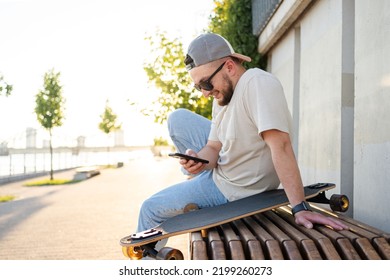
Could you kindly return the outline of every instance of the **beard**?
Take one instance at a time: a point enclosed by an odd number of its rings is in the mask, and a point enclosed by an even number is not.
[[[222,98],[221,100],[218,100],[218,104],[221,106],[225,106],[229,104],[232,98],[234,92],[232,80],[226,75],[224,75],[223,78],[227,86],[225,89],[221,90]]]

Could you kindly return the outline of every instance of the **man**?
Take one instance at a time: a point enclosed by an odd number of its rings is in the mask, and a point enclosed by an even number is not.
[[[189,46],[185,63],[196,89],[201,91],[205,97],[214,97],[212,122],[187,110],[179,109],[171,114],[168,121],[168,126],[172,140],[180,152],[209,160],[208,164],[181,159],[180,163],[187,173],[196,175],[191,179],[162,190],[144,202],[140,212],[138,230],[141,231],[152,228],[170,217],[182,213],[186,204],[195,203],[201,208],[210,207],[276,188],[282,185],[293,208],[296,223],[311,229],[314,223],[329,225],[337,230],[347,229],[345,225],[339,221],[311,211],[304,198],[303,185],[291,143],[291,116],[288,109],[281,84],[273,75],[259,69],[244,69],[242,62],[251,60],[249,57],[235,53],[229,42],[217,34],[207,33],[195,38]]]

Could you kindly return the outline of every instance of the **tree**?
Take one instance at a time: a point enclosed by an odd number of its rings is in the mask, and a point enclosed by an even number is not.
[[[4,79],[3,75],[0,74],[0,96],[5,95],[3,96],[8,96],[10,95],[13,88],[13,86],[7,83]]]
[[[102,115],[100,115],[101,119],[101,121],[99,124],[99,129],[103,131],[107,136],[108,138],[110,133],[121,128],[121,124],[117,124],[117,116],[109,105],[109,101],[107,99],[106,102],[105,109]],[[109,154],[109,144],[107,147],[107,151]]]
[[[195,112],[206,117],[211,118],[211,110],[212,102],[202,96],[202,94],[194,90],[192,82],[185,67],[184,60],[185,56],[180,38],[169,39],[166,32],[157,31],[157,33],[154,37],[150,36],[144,39],[149,42],[151,49],[151,60],[144,62],[144,69],[149,79],[149,83],[162,91],[157,99],[150,107],[143,110],[144,115],[153,114],[156,122],[163,123],[167,118],[168,113],[178,108],[185,108]]]
[[[51,160],[50,167],[50,180],[53,180],[53,158],[52,135],[52,131],[54,127],[60,127],[63,123],[64,113],[63,115],[65,100],[62,95],[62,87],[59,80],[60,72],[55,73],[54,69],[50,69],[44,76],[44,83],[43,88],[36,96],[36,102],[35,113],[36,113],[38,122],[49,132],[50,138],[50,156]]]
[[[210,16],[209,31],[215,33],[219,34],[227,39],[232,45],[233,49],[237,52],[248,56],[252,58],[251,62],[245,62],[245,67],[259,67],[265,70],[266,60],[258,53],[257,48],[258,45],[257,38],[252,32],[252,7],[251,0],[214,0],[214,7],[212,15]]]

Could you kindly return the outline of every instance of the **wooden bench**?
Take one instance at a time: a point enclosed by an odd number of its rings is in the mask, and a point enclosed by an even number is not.
[[[336,214],[325,209],[312,205],[314,210],[341,220],[349,226],[350,230],[335,231],[325,226],[316,225],[312,230],[296,225],[289,207],[282,207],[216,227],[190,234],[190,258],[194,260],[205,260],[209,259],[216,260],[264,260],[281,260],[286,259],[299,260],[303,259],[314,260],[328,259],[333,260],[354,260],[367,259],[371,260],[390,259],[390,234],[357,221],[344,215]]]

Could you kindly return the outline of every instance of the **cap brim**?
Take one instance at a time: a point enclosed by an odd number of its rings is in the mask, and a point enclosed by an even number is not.
[[[250,62],[251,62],[251,58],[247,56],[240,54],[236,53],[232,53],[234,54],[229,55],[235,57],[243,61]]]

